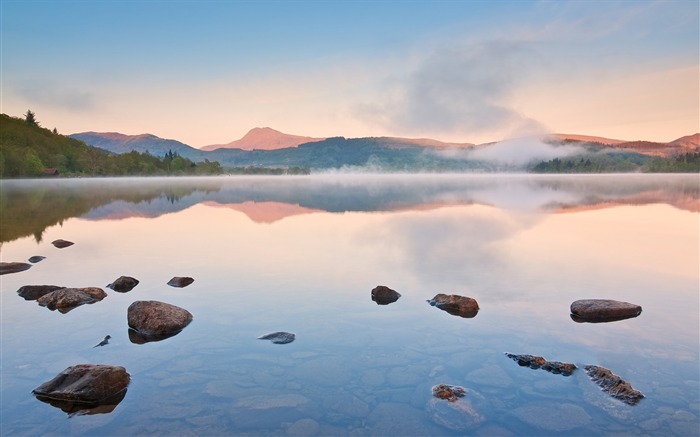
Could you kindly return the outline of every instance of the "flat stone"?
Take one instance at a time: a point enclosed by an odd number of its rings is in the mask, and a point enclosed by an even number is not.
[[[458,386],[452,386],[444,384],[440,384],[431,388],[434,396],[427,404],[427,411],[430,418],[437,424],[449,429],[457,431],[464,431],[471,430],[477,427],[485,420],[484,416],[477,411],[472,403],[472,400],[483,400],[482,396],[475,392]]]
[[[43,256],[33,256],[28,259],[28,261],[31,263],[37,263],[47,258]]]
[[[575,322],[586,322],[593,323],[617,321],[637,317],[642,311],[642,307],[635,304],[613,300],[599,299],[587,299],[583,300],[577,300],[570,305],[571,317]]]
[[[172,336],[178,333],[188,325],[192,321],[193,317],[190,312],[177,306],[157,301],[137,301],[128,306],[127,315],[128,325],[141,339],[156,341]],[[129,332],[130,340],[132,335],[132,331]],[[139,342],[132,339],[135,344]]]
[[[187,286],[194,282],[194,279],[190,277],[174,277],[166,284],[175,287],[182,288]]]
[[[54,240],[51,244],[58,248],[65,248],[73,245],[74,244],[73,242],[61,239],[56,239],[58,240]]]
[[[472,298],[458,295],[438,294],[428,301],[429,304],[449,313],[450,314],[466,318],[472,318],[476,316],[480,308],[476,300]]]
[[[273,343],[278,344],[287,344],[293,342],[295,339],[295,334],[287,332],[272,332],[274,333],[269,333],[262,336],[257,339],[269,340]]]
[[[556,361],[547,361],[545,358],[538,356],[524,354],[518,355],[506,353],[507,356],[517,362],[519,366],[528,367],[535,369],[542,369],[555,374],[561,374],[565,376],[571,376],[577,367],[575,364]]]
[[[26,300],[36,300],[40,297],[54,291],[65,287],[61,286],[49,285],[28,285],[20,287],[17,291],[18,295]]]
[[[95,287],[87,287],[83,288],[64,288],[58,289],[42,296],[37,299],[38,304],[52,310],[57,310],[62,313],[66,313],[82,305],[95,303],[104,299],[107,295],[102,289]]]
[[[618,376],[614,374],[609,370],[603,367],[591,365],[586,365],[584,368],[589,377],[600,386],[602,390],[614,398],[622,401],[630,405],[636,405],[640,400],[644,398],[644,395]]]
[[[401,296],[401,294],[390,288],[382,285],[380,285],[371,290],[371,299],[379,305],[387,305],[391,303],[396,302]]]
[[[132,277],[126,276],[121,276],[112,283],[106,286],[115,291],[123,293],[130,291],[140,282],[138,280]]]
[[[31,392],[39,399],[61,409],[70,414],[90,414],[111,412],[124,397],[130,381],[130,376],[123,367],[118,366],[87,364],[80,364],[67,368],[51,380],[44,383]]]
[[[32,265],[28,263],[18,262],[0,262],[0,275],[15,273],[23,271],[30,269]]]

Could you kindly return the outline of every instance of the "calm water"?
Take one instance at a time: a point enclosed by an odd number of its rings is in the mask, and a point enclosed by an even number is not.
[[[513,435],[699,435],[699,346],[700,190],[698,176],[354,176],[311,177],[2,181],[1,261],[25,261],[34,254],[47,257],[28,271],[1,276],[2,322],[1,435]],[[69,366],[81,363],[121,365],[132,375],[126,398],[110,413],[72,416],[36,399],[30,391]],[[127,307],[135,300],[160,300],[188,309],[195,320],[178,335],[159,342],[134,344],[128,338]],[[16,296],[19,286],[42,284],[104,288],[108,298],[61,315]],[[571,301],[587,298],[611,298],[643,306],[640,317],[611,323],[575,323],[568,314]],[[605,366],[647,396],[637,406],[629,406],[600,391],[581,368],[586,364]],[[464,399],[479,419],[467,425],[458,413],[436,411],[430,387],[441,383],[461,385],[469,391]],[[453,316],[425,302],[439,292],[474,297],[482,308],[474,319]],[[503,352],[540,355],[548,359],[574,363],[580,367],[570,378],[519,366]],[[381,283],[403,294],[397,302],[383,307],[370,300],[370,290]],[[117,293],[104,287],[122,274],[142,281],[130,293]],[[290,331],[298,336],[292,344],[277,345],[256,338],[272,331]],[[165,285],[174,276],[192,276],[196,282],[182,289]],[[76,244],[59,250],[49,243],[61,237]],[[105,347],[93,348],[108,333],[113,339]]]

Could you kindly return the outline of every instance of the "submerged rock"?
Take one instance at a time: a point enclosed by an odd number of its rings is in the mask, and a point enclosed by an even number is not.
[[[102,289],[94,287],[87,287],[83,288],[61,288],[44,295],[36,299],[40,306],[44,306],[52,310],[57,310],[62,313],[66,313],[82,305],[95,303],[104,299],[107,295]]]
[[[93,348],[100,347],[104,346],[108,344],[111,337],[110,335],[106,335],[102,341],[94,346],[93,347]]]
[[[85,414],[110,413],[124,397],[130,381],[130,376],[123,367],[118,366],[86,364],[79,364],[66,369],[51,380],[45,382],[31,392],[40,400],[46,402],[70,414]]]
[[[473,391],[464,389],[463,387],[442,384],[432,387],[434,397],[427,403],[427,411],[430,418],[437,424],[452,430],[459,431],[464,431],[476,428],[484,421],[483,415],[478,412],[471,401],[483,401],[483,397]],[[467,393],[468,397],[464,398]]]
[[[632,387],[629,383],[613,373],[609,370],[603,367],[591,365],[586,365],[584,368],[589,377],[600,386],[602,390],[614,398],[622,401],[630,405],[636,405],[644,396],[642,393]]]
[[[380,285],[371,290],[371,299],[379,305],[387,305],[396,301],[401,297],[401,294],[390,288],[382,285]]]
[[[123,293],[130,291],[140,282],[138,280],[132,277],[126,276],[121,276],[112,283],[106,286],[115,291]]]
[[[15,273],[23,271],[30,269],[32,265],[28,263],[18,262],[0,262],[0,275]]]
[[[598,299],[587,299],[583,300],[577,300],[570,305],[571,317],[574,321],[581,323],[586,322],[592,323],[609,322],[627,319],[637,317],[642,311],[642,307],[638,305],[614,300]]]
[[[559,362],[557,361],[548,361],[544,358],[539,356],[529,355],[524,354],[518,355],[507,353],[505,355],[517,362],[520,366],[527,367],[534,369],[542,369],[555,374],[561,374],[565,376],[571,376],[577,367],[575,364]]]
[[[62,286],[48,285],[27,285],[21,287],[17,291],[18,295],[26,300],[36,300],[40,297],[47,294],[59,289],[66,288]]]
[[[37,263],[47,258],[43,256],[33,256],[28,259],[28,261],[31,263]]]
[[[135,343],[140,343],[150,341],[158,341],[172,336],[178,333],[188,325],[193,319],[192,314],[188,311],[177,306],[157,301],[136,301],[129,306],[127,313],[128,325],[136,334],[132,340],[132,331],[129,332],[130,340]]]
[[[51,244],[58,248],[63,248],[71,246],[74,244],[73,242],[61,239],[56,239],[58,240],[54,240]]]
[[[257,339],[269,340],[273,343],[278,344],[287,344],[293,342],[295,339],[295,334],[287,332],[276,332],[272,333],[266,334]]]
[[[166,284],[175,287],[182,288],[187,286],[194,282],[194,279],[190,277],[174,277]]]
[[[458,295],[437,294],[435,297],[428,301],[429,304],[449,313],[455,315],[465,318],[472,318],[476,316],[479,310],[479,306],[476,300],[472,298]]]

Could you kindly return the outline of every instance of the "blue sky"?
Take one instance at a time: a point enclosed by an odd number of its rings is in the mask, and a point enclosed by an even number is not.
[[[66,1],[2,0],[2,113],[19,116],[31,108],[43,126],[69,133],[88,131],[114,131],[130,134],[151,133],[198,147],[240,139],[250,128],[267,126],[292,134],[315,136],[407,136],[476,143],[535,133],[564,132],[615,138],[666,141],[699,131],[699,73],[700,7],[697,1],[347,1]]]

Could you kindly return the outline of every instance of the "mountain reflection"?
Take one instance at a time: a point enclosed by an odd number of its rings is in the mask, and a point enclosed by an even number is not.
[[[0,243],[32,235],[39,242],[45,229],[74,217],[94,220],[154,217],[183,210],[200,203],[211,206],[232,208],[245,214],[252,220],[261,223],[271,223],[293,215],[323,212],[379,212],[434,209],[446,206],[476,204],[538,212],[572,212],[626,205],[667,204],[689,212],[700,212],[700,189],[697,175],[584,175],[578,176],[482,175],[319,175],[303,177],[134,178],[99,179],[5,180],[0,189]]]

